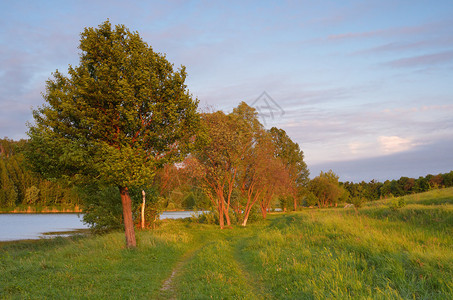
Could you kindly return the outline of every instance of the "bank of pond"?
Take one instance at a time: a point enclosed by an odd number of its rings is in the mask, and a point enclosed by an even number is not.
[[[69,236],[67,235],[82,233],[89,228],[83,221],[83,214],[75,213],[2,213],[0,216],[0,242],[4,241],[23,240],[29,239],[50,238],[58,236]],[[177,219],[190,217],[198,212],[193,211],[165,211],[160,214],[160,219]]]

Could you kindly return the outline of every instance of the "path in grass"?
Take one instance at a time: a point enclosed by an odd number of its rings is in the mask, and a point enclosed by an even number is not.
[[[268,299],[270,297],[261,281],[257,280],[257,276],[250,272],[242,256],[246,254],[243,250],[244,240],[250,238],[251,231],[246,231],[242,230],[238,231],[233,229],[232,231],[213,232],[200,238],[198,245],[184,254],[180,259],[173,269],[170,276],[164,281],[160,289],[159,298],[164,299],[192,299],[196,298],[231,299]]]
[[[182,269],[186,266],[187,262],[191,260],[205,245],[200,245],[202,246],[188,250],[180,259],[172,270],[171,275],[164,281],[160,290],[160,297],[167,299],[176,299],[175,290],[175,283],[174,279],[180,274]]]
[[[234,247],[234,254],[233,256],[239,268],[241,275],[246,279],[251,292],[255,295],[257,299],[268,299],[272,298],[268,290],[265,286],[261,279],[257,278],[257,275],[252,272],[246,264],[243,256],[247,254],[244,248],[245,242],[245,238],[242,238],[235,242]]]

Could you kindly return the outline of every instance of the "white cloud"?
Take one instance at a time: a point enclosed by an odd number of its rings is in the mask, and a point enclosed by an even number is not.
[[[399,152],[406,151],[410,149],[414,146],[413,142],[409,139],[402,138],[397,136],[380,136],[379,139],[380,146],[382,151],[386,154],[391,154]]]

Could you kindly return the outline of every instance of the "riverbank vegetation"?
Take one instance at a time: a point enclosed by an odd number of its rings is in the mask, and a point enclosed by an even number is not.
[[[154,230],[137,232],[138,248],[132,250],[124,247],[124,234],[114,232],[100,236],[89,236],[4,244],[0,246],[0,297],[4,299],[17,298],[66,298],[209,299],[363,299],[367,298],[388,299],[449,299],[453,297],[453,188],[448,188],[403,197],[405,206],[393,210],[390,200],[381,200],[365,204],[359,211],[343,208],[307,209],[297,212],[272,214],[264,221],[256,222],[246,227],[234,226],[229,230],[219,231],[215,225],[200,224],[189,220],[167,220]]]
[[[19,211],[24,212],[55,211],[70,211],[77,212],[77,207],[81,207],[81,200],[76,190],[71,187],[65,187],[54,181],[44,179],[26,168],[26,162],[23,153],[27,140],[13,141],[5,138],[0,140],[0,211],[7,212]]]

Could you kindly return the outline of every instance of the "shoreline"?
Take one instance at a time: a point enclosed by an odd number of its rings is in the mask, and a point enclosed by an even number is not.
[[[0,214],[38,214],[63,213],[83,213],[82,209],[78,206],[72,207],[74,208],[62,208],[50,207],[36,208],[29,206],[28,207],[20,208],[14,208],[13,210],[5,211],[0,211]]]

